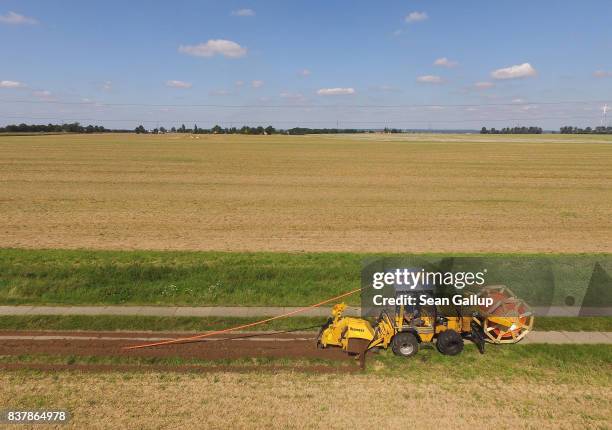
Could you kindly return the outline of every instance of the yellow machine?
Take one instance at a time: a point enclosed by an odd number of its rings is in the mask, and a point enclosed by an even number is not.
[[[347,306],[343,303],[335,305],[332,310],[332,316],[321,329],[317,338],[318,347],[337,346],[352,354],[359,354],[363,365],[366,352],[373,348],[391,348],[396,355],[411,357],[417,353],[422,343],[435,343],[438,350],[444,355],[458,355],[463,349],[464,339],[472,340],[483,354],[486,340],[493,343],[517,343],[533,328],[533,314],[525,303],[504,286],[486,287],[480,294],[493,299],[492,306],[466,309],[456,308],[453,317],[434,306],[421,306],[408,311],[403,306],[399,306],[393,315],[383,309],[376,323],[372,324],[367,319],[342,316]]]

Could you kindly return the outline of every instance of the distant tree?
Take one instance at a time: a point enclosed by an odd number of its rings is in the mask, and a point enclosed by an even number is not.
[[[540,127],[531,126],[529,127],[521,126],[523,127],[516,127],[508,128],[510,127],[505,127],[500,130],[493,127],[489,131],[486,127],[482,127],[480,133],[483,134],[542,134],[544,130]],[[565,127],[561,127],[561,133],[565,133]]]
[[[612,134],[612,127],[608,126],[598,126],[593,129],[592,127],[587,127],[583,129],[578,127],[564,126],[560,128],[560,134]]]
[[[184,133],[186,132],[186,128],[184,124],[182,124],[179,130],[180,133]]]
[[[94,125],[83,126],[76,122],[75,123],[61,124],[28,124],[22,123],[17,125],[13,124],[4,127],[0,127],[0,132],[16,132],[55,133],[96,133],[116,131],[130,131],[128,130],[109,130],[102,126]]]
[[[147,132],[143,125],[138,125],[140,126],[136,127],[134,131],[138,134],[145,133]]]
[[[75,133],[82,132],[83,130],[83,129],[78,122],[74,122],[66,125],[66,130],[69,132]]]
[[[164,134],[168,131],[162,126],[159,128],[159,132],[163,134]]]

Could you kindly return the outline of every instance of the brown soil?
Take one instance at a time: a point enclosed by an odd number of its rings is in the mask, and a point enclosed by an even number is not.
[[[167,372],[190,373],[217,373],[221,372],[244,373],[250,373],[254,372],[263,373],[276,373],[282,371],[303,372],[320,374],[353,373],[362,370],[356,366],[349,366],[335,367],[323,365],[292,365],[282,366],[278,365],[272,366],[239,366],[225,365],[203,366],[186,365],[174,366],[150,365],[145,366],[133,365],[70,364],[13,363],[0,364],[0,370],[14,371],[15,370],[34,370],[47,372],[58,371],[93,372]]]
[[[206,360],[255,358],[279,358],[302,359],[317,358],[331,360],[349,360],[348,356],[338,349],[318,350],[313,337],[303,334],[285,333],[234,334],[227,336],[218,336],[184,343],[165,345],[127,351],[125,347],[153,342],[160,338],[176,338],[185,337],[185,334],[159,333],[120,333],[49,332],[18,332],[2,331],[0,336],[46,336],[113,337],[122,338],[117,340],[103,339],[54,339],[42,340],[20,339],[4,339],[0,344],[0,355],[44,354],[66,356],[107,356],[130,357],[175,357]],[[151,341],[143,341],[142,338],[155,338]],[[136,338],[131,340],[125,338]]]

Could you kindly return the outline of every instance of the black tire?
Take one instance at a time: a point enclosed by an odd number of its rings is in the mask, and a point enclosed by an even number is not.
[[[392,340],[391,343],[392,350],[395,355],[406,357],[411,357],[417,354],[419,346],[418,340],[414,334],[406,332],[402,332],[395,335]]]
[[[452,356],[460,354],[462,352],[464,345],[463,339],[459,333],[453,330],[448,330],[444,331],[437,336],[437,341],[436,345],[439,352],[443,354]]]
[[[333,323],[333,319],[329,318],[320,329],[317,335],[316,340],[316,344],[318,349],[322,349],[326,348],[321,344],[321,338],[324,331]]]

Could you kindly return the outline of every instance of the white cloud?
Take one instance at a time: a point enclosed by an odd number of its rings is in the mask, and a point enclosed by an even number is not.
[[[311,75],[311,71],[308,69],[303,69],[299,71],[299,73],[300,75],[306,77]]]
[[[443,79],[439,76],[431,75],[425,75],[417,77],[416,81],[420,83],[435,84],[439,84],[443,83]]]
[[[537,75],[536,70],[532,67],[530,63],[524,63],[520,65],[515,65],[508,67],[495,70],[490,74],[494,79],[501,80],[515,79],[533,77]]]
[[[436,59],[433,64],[433,65],[442,67],[451,68],[456,67],[459,63],[456,61],[449,60],[447,57],[442,57],[437,59]]]
[[[302,93],[296,92],[298,93],[294,93],[287,91],[283,91],[278,95],[282,98],[291,101],[296,102],[300,102],[305,100],[305,98]]]
[[[31,25],[38,24],[37,20],[33,18],[24,16],[14,12],[10,11],[5,15],[0,15],[0,22],[5,24],[20,25],[25,25],[29,24]]]
[[[175,88],[187,89],[192,87],[191,83],[178,80],[169,80],[164,84],[168,87]]]
[[[474,88],[481,90],[489,89],[495,86],[495,84],[491,82],[485,81],[479,81],[474,84]]]
[[[240,80],[236,80],[238,81],[234,81],[236,82],[234,83],[236,87],[242,87],[244,85],[244,81]]]
[[[612,77],[612,71],[596,70],[593,74],[594,77],[601,78]]]
[[[43,99],[47,99],[51,97],[52,95],[52,93],[50,91],[46,90],[41,90],[39,91],[34,91],[32,94],[37,97]]]
[[[185,54],[198,57],[212,57],[216,55],[221,55],[228,58],[239,58],[245,56],[247,52],[247,48],[241,46],[237,43],[229,40],[219,39],[211,39],[206,42],[195,45],[180,45],[178,49],[179,52]]]
[[[23,83],[18,81],[7,80],[4,80],[0,81],[0,88],[22,88],[27,86]]]
[[[227,96],[231,94],[231,92],[227,90],[221,89],[217,90],[213,90],[209,92],[209,95],[214,96]]]
[[[282,98],[290,98],[298,96],[298,97],[302,97],[303,95],[300,93],[293,93],[285,91],[284,91],[279,94],[279,96]]]
[[[524,103],[525,101],[524,99],[520,98],[516,98],[511,100],[512,103]]]
[[[348,88],[324,88],[317,90],[317,94],[321,96],[347,95],[352,95],[356,93],[355,89],[350,87]]]
[[[112,82],[107,80],[108,81],[104,81],[102,85],[102,90],[107,91],[111,91],[112,89]]]
[[[264,85],[264,81],[260,80],[254,80],[250,82],[252,83],[251,84],[252,88],[260,88]]]
[[[251,9],[247,8],[240,8],[242,9],[235,10],[231,12],[231,15],[236,16],[246,17],[255,16],[255,11]]]
[[[387,85],[375,85],[370,88],[371,90],[379,92],[390,93],[397,93],[402,91],[398,88],[393,86]]]
[[[406,23],[411,23],[424,21],[428,19],[429,18],[426,12],[421,12],[416,11],[409,13],[405,18]]]
[[[392,32],[394,33],[391,33],[395,36],[400,36],[402,34],[402,30],[400,29],[398,29]]]

